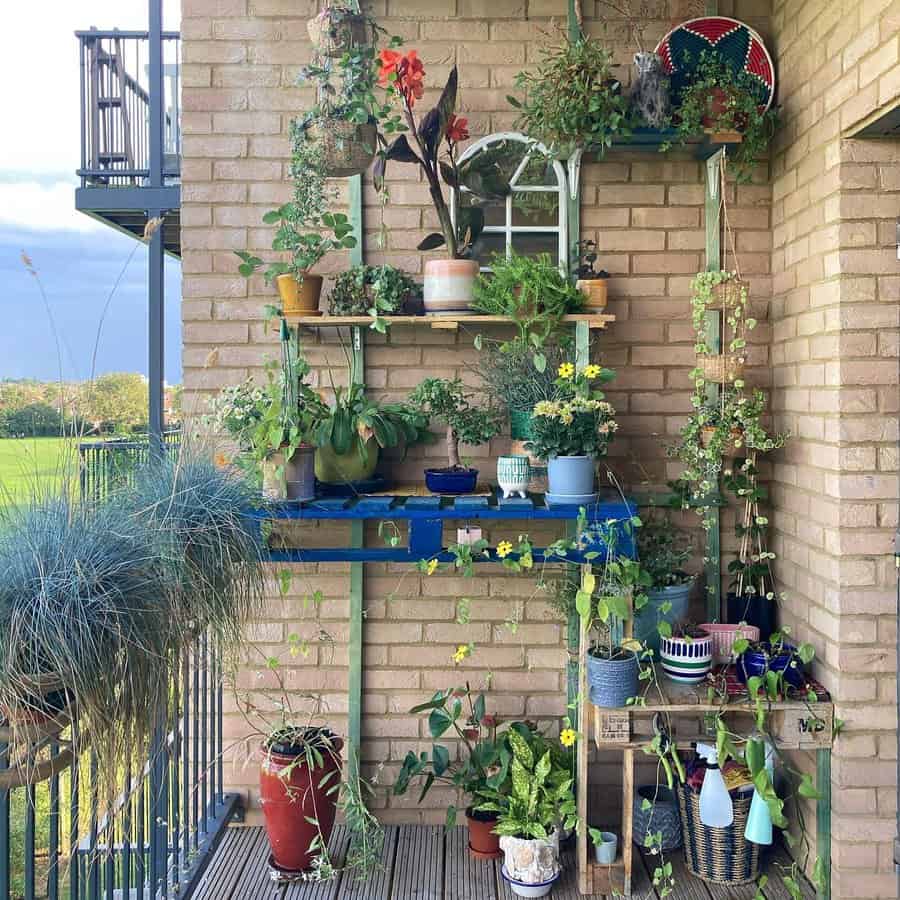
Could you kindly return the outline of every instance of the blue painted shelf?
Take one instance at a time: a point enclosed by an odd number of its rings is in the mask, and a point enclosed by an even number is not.
[[[453,520],[552,521],[577,522],[583,508],[588,528],[612,521],[625,522],[637,513],[637,504],[614,494],[602,495],[596,503],[583,507],[576,505],[548,505],[542,495],[504,500],[496,493],[492,496],[364,496],[349,498],[323,498],[304,503],[284,502],[252,510],[249,515],[261,522],[322,521],[405,521],[409,523],[408,547],[271,548],[268,552],[271,561],[290,562],[415,562],[421,559],[454,560],[443,544],[444,522]],[[583,562],[585,553],[603,548],[597,540],[593,540],[578,551],[570,551],[563,557],[544,548],[535,548],[533,555],[537,561]],[[496,554],[492,551],[482,561],[497,561]],[[627,553],[633,548],[623,540],[621,551]]]

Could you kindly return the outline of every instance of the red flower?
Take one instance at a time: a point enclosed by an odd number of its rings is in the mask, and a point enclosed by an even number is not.
[[[380,51],[379,55],[381,62],[378,79],[379,83],[382,87],[393,87],[411,109],[416,99],[421,99],[424,93],[424,87],[423,80],[425,72],[422,61],[418,58],[416,50],[410,50],[404,55],[392,50],[387,49]]]
[[[446,134],[447,140],[451,143],[457,143],[466,140],[470,137],[467,127],[468,123],[467,118],[457,117],[456,115],[452,115],[448,123]]]
[[[497,727],[497,720],[495,716],[488,714],[482,717],[481,724],[484,728],[491,729]]]

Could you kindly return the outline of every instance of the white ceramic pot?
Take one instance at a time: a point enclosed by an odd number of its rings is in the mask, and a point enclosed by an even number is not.
[[[713,643],[711,638],[707,635],[702,637],[693,638],[675,637],[668,638],[662,637],[660,644],[660,654],[663,670],[667,677],[676,682],[688,684],[698,684],[704,681],[711,668],[713,659]]]
[[[497,463],[497,480],[504,499],[507,499],[516,493],[523,499],[527,498],[527,491],[531,472],[529,458],[523,455],[506,455],[498,458]]]
[[[452,259],[433,259],[425,262],[424,293],[424,308],[427,315],[457,315],[469,313],[473,295],[474,283],[479,271],[478,262],[474,260]]]
[[[547,882],[540,884],[527,884],[517,881],[509,876],[504,865],[501,868],[501,873],[505,881],[509,884],[510,888],[515,895],[525,898],[539,898],[547,896],[551,891],[559,876],[559,872]]]
[[[559,836],[557,831],[549,839],[524,839],[503,835],[500,840],[500,847],[504,854],[504,865],[505,875],[515,891],[516,884],[528,887],[546,887],[545,893],[531,894],[518,894],[522,896],[544,896],[551,888],[560,871],[559,854]]]

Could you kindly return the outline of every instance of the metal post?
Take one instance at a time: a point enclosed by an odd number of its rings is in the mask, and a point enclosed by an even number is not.
[[[164,421],[164,305],[165,296],[163,227],[161,221],[149,240],[148,305],[149,345],[148,351],[149,435],[151,455],[161,456],[164,451],[163,443]],[[165,210],[152,210],[147,214],[152,218],[163,218]]]
[[[150,187],[158,188],[163,186],[163,171],[165,124],[165,104],[162,49],[162,0],[149,0],[148,20],[149,24],[149,58],[148,62],[149,84],[149,139]]]
[[[821,864],[823,884],[819,896],[824,900],[830,900],[831,896],[831,758],[832,751],[831,747],[817,749],[817,762],[816,789],[819,796],[817,803],[817,819],[816,852]]]

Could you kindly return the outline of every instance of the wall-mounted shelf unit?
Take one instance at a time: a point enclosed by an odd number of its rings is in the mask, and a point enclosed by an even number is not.
[[[515,324],[511,317],[492,315],[428,316],[397,315],[380,317],[387,325],[426,327],[437,330],[457,331],[460,326],[500,326]],[[354,326],[361,327],[371,325],[374,320],[369,316],[286,316],[289,325],[313,329],[321,328]],[[603,330],[617,318],[613,315],[595,313],[567,314],[563,320],[568,323],[581,323],[591,330]]]

